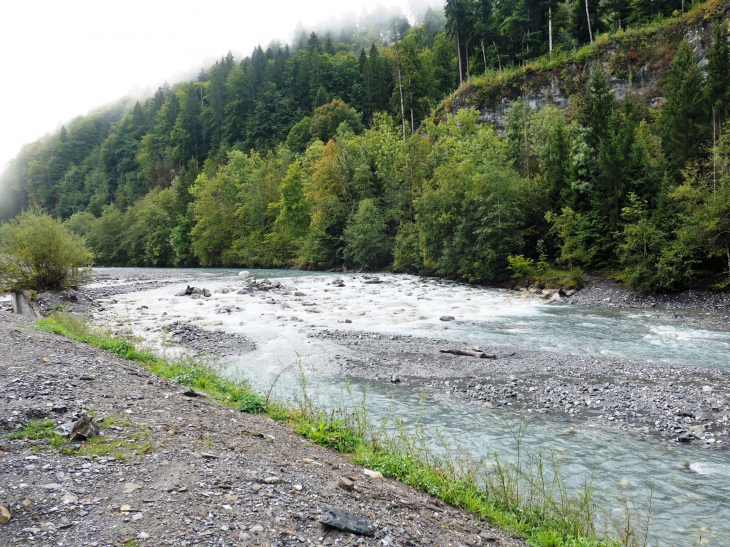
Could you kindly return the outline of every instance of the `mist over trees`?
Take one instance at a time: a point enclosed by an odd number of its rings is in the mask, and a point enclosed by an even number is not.
[[[227,54],[192,81],[162,86],[147,100],[120,103],[76,119],[61,130],[25,147],[4,173],[0,185],[11,198],[7,216],[29,205],[41,207],[87,241],[101,264],[165,266],[251,266],[386,269],[487,281],[507,279],[517,256],[545,265],[613,272],[640,290],[676,290],[708,283],[720,288],[730,286],[730,58],[726,20],[716,21],[707,64],[700,70],[694,50],[685,42],[672,55],[662,109],[652,110],[637,96],[616,101],[606,67],[597,66],[582,92],[565,111],[551,105],[536,112],[522,99],[512,104],[503,133],[479,122],[477,111],[466,108],[434,120],[433,109],[469,77],[562,52],[574,52],[604,33],[661,21],[693,7],[690,1],[598,0],[447,0],[444,10],[430,9],[412,22],[396,11],[381,10],[335,29],[298,29],[291,43],[258,47],[242,61]]]

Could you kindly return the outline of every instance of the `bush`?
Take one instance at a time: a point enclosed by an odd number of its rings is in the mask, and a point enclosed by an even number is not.
[[[38,291],[66,288],[70,285],[82,283],[88,276],[87,267],[91,266],[94,256],[81,237],[73,233],[58,220],[51,217],[45,213],[35,210],[23,211],[13,219],[0,226],[0,290],[17,290],[30,289]]]
[[[512,273],[512,278],[518,279],[531,276],[535,273],[534,260],[530,258],[526,258],[522,255],[515,256],[511,255],[507,257],[509,264],[508,268]]]
[[[266,412],[267,408],[267,405],[263,398],[254,393],[245,393],[241,398],[237,406],[237,410],[245,413],[256,414]]]

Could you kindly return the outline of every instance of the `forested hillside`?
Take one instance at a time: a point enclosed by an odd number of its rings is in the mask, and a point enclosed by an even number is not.
[[[9,215],[26,206],[38,206],[63,219],[93,247],[99,264],[166,265],[384,268],[457,277],[475,281],[501,281],[515,274],[538,273],[552,266],[612,272],[640,290],[678,290],[691,286],[730,287],[730,80],[727,3],[641,0],[449,0],[443,11],[430,10],[411,23],[399,13],[382,13],[327,31],[299,33],[291,44],[258,47],[242,61],[228,54],[191,81],[162,86],[148,99],[117,104],[77,119],[55,133],[27,146],[3,173],[0,185],[13,192]],[[567,100],[536,105],[529,98],[546,81],[553,82]],[[503,105],[503,125],[498,130],[482,120],[497,105]],[[636,81],[652,82],[651,94]]]

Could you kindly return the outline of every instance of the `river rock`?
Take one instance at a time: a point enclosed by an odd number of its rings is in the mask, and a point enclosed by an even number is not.
[[[26,290],[22,291],[11,291],[11,297],[12,309],[13,313],[33,318],[40,318],[41,316],[38,308],[30,292]]]
[[[355,486],[354,482],[348,478],[346,477],[341,476],[339,479],[339,486],[344,489],[347,490],[354,490]]]
[[[375,526],[371,521],[359,516],[331,506],[326,506],[323,516],[320,520],[320,523],[333,527],[346,532],[350,532],[361,535],[372,535],[375,531]]]
[[[441,316],[440,318],[440,322],[441,321],[447,322],[455,320],[455,317],[453,316]]]
[[[8,508],[3,506],[1,507],[0,508],[0,525],[7,525],[11,517],[11,515]]]
[[[83,441],[87,439],[95,436],[100,433],[100,429],[98,425],[89,415],[84,415],[75,423],[69,435],[69,439],[73,442]]]

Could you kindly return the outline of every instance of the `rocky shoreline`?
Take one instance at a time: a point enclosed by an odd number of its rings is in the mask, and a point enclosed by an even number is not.
[[[657,309],[669,312],[680,311],[693,311],[712,312],[727,322],[730,317],[730,292],[721,293],[693,290],[688,290],[681,293],[669,294],[640,294],[620,285],[611,279],[595,276],[586,276],[586,286],[569,297],[562,300],[568,304],[592,307],[606,307],[644,309]]]
[[[730,441],[730,371],[726,370],[590,357],[487,346],[475,348],[497,358],[484,359],[440,353],[443,348],[467,348],[470,344],[410,336],[326,329],[309,336],[336,342],[344,347],[343,353],[363,355],[355,358],[339,356],[338,360],[343,374],[369,381],[411,385],[436,397],[459,398],[486,408],[497,408],[558,416],[572,423],[590,422],[659,437],[674,442],[697,442],[709,447],[727,447]]]
[[[216,405],[204,398],[187,396],[184,387],[152,375],[137,364],[62,337],[27,329],[24,319],[0,311],[0,505],[10,521],[0,526],[0,545],[69,545],[107,547],[130,544],[187,546],[210,545],[371,545],[375,546],[480,545],[522,546],[525,542],[478,522],[467,514],[394,481],[370,474],[341,456],[303,440],[289,429],[267,418],[242,413]],[[32,420],[47,419],[59,424],[92,414],[104,433],[94,450],[83,453],[84,443],[69,444],[67,453],[47,445],[43,439],[12,436]],[[322,524],[341,516],[340,510],[365,520],[374,530],[371,535],[359,535]]]

